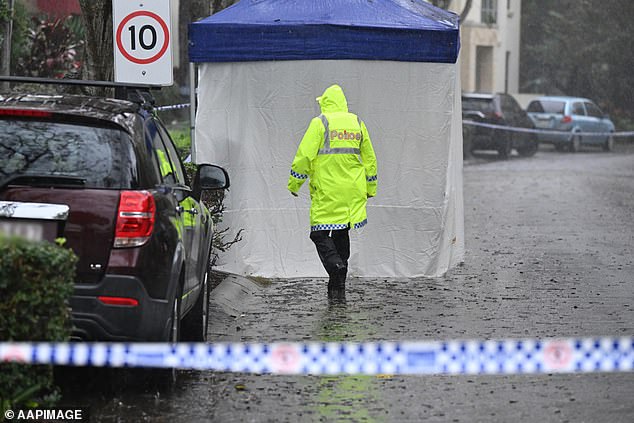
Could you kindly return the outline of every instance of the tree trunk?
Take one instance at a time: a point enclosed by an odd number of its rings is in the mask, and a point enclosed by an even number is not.
[[[452,0],[430,0],[430,4],[431,3],[435,6],[444,9],[448,9],[452,2]]]
[[[179,66],[175,74],[175,81],[180,85],[187,85],[189,80],[188,31],[188,27],[190,23],[194,22],[207,17],[211,14],[211,0],[179,0],[179,32],[181,35],[179,38],[180,42],[178,47],[180,50],[180,61]]]
[[[0,68],[0,75],[9,76],[11,72],[11,63],[13,23],[14,9],[14,0],[8,0],[6,7],[8,8],[5,22],[2,22],[4,27],[3,29],[2,50],[0,60],[1,65]],[[10,88],[10,83],[6,82],[0,83],[0,89],[4,92],[9,92]]]
[[[0,74],[7,76],[10,75],[11,57],[12,30],[13,20],[13,16],[14,0],[8,0],[7,6],[7,14],[5,22],[0,21],[3,25],[2,44],[2,57],[0,57],[0,61],[1,65],[0,70]]]
[[[85,75],[90,79],[108,81],[112,81],[114,73],[113,40],[112,15],[112,0],[79,0],[82,11],[82,16],[85,24],[86,42],[86,57],[84,63]]]
[[[472,6],[473,0],[466,0],[465,5],[460,13],[460,24],[462,24],[466,18]],[[430,0],[430,3],[437,7],[439,7],[448,10],[452,3],[452,0]]]
[[[466,18],[472,6],[473,0],[466,0],[465,6],[460,14],[460,24],[462,24]]]

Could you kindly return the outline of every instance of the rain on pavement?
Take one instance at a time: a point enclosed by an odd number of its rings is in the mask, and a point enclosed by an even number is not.
[[[430,340],[633,335],[634,317],[634,146],[617,145],[615,153],[606,153],[590,148],[578,154],[561,153],[544,146],[534,157],[499,161],[480,154],[464,163],[464,187],[466,248],[465,263],[441,278],[408,280],[378,279],[349,279],[345,302],[328,302],[325,280],[257,280],[219,275],[220,284],[212,291],[209,342]],[[540,421],[545,422],[631,422],[634,418],[634,378],[628,373],[564,374],[509,376],[285,376],[203,371],[181,371],[176,386],[169,392],[148,391],[141,378],[132,384],[116,383],[117,372],[95,372],[109,380],[108,387],[100,377],[76,375],[62,386],[65,403],[90,408],[91,421],[285,422],[314,421],[389,422],[399,421],[470,422]]]

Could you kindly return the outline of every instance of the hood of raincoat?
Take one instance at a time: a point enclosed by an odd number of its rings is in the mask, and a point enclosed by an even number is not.
[[[316,99],[320,106],[322,113],[343,112],[348,112],[348,107],[346,98],[342,89],[340,86],[335,84],[327,88],[321,96]]]

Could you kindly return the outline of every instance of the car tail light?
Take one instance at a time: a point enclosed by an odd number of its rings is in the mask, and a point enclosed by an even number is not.
[[[116,224],[114,246],[115,248],[136,247],[145,244],[151,236],[155,221],[155,203],[154,198],[148,191],[122,191],[120,195],[120,200]]]
[[[46,111],[37,110],[29,109],[0,109],[0,116],[26,117],[51,117],[53,113]]]
[[[570,115],[566,115],[562,118],[561,123],[571,123],[572,121],[572,117]]]
[[[124,297],[118,297],[101,296],[97,297],[100,302],[106,305],[129,306],[134,307],[138,306],[139,303],[137,299]]]

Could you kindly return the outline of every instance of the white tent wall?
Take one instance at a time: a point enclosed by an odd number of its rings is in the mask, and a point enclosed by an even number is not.
[[[230,227],[229,237],[244,228],[243,239],[221,255],[217,268],[228,273],[272,278],[325,277],[326,273],[309,238],[309,199],[307,182],[297,198],[292,197],[286,188],[291,162],[310,120],[321,112],[315,100],[333,82],[342,85],[351,111],[356,113],[366,122],[378,160],[378,195],[368,201],[368,225],[359,231],[351,230],[350,277],[402,277],[439,276],[464,259],[462,186],[462,138],[458,66],[454,64],[353,60],[312,60],[217,63],[200,64],[195,145],[197,162],[219,164],[226,167],[231,177],[231,187],[225,198],[225,210],[221,227]]]

